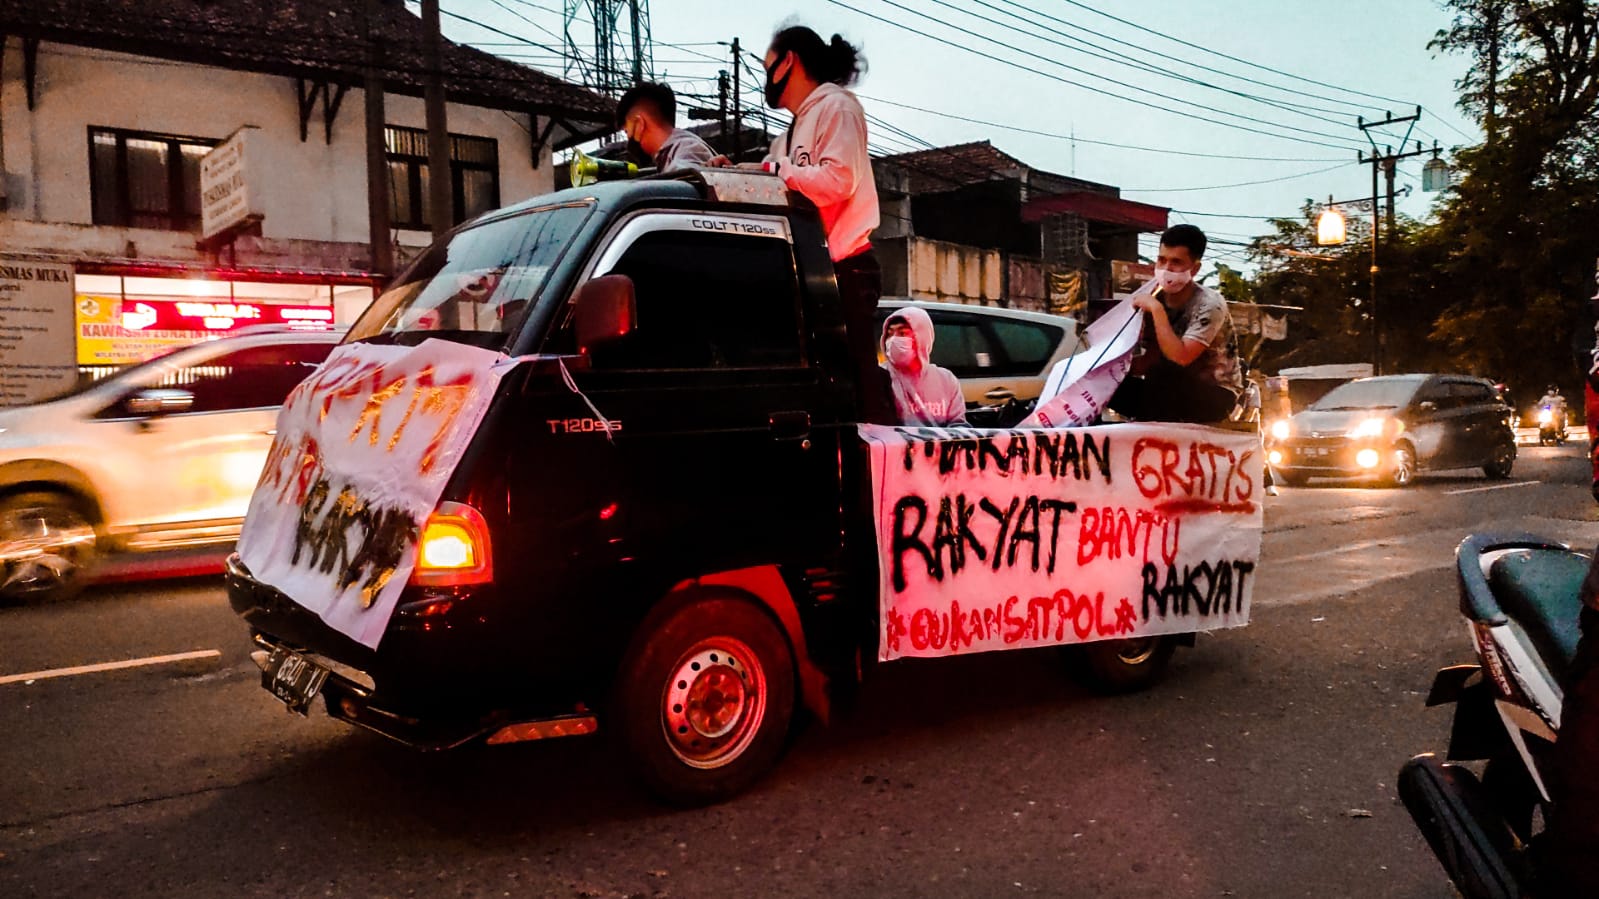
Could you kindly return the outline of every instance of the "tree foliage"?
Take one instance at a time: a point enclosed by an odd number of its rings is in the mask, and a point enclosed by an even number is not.
[[[1456,184],[1440,198],[1430,223],[1402,222],[1396,233],[1383,235],[1378,286],[1386,370],[1463,370],[1531,385],[1555,380],[1576,389],[1578,378],[1569,350],[1585,299],[1593,293],[1594,258],[1599,257],[1599,3],[1586,0],[1446,0],[1455,20],[1430,45],[1437,51],[1469,55],[1473,64],[1458,84],[1461,107],[1484,125],[1484,143],[1455,152]],[[1338,253],[1317,250],[1308,208],[1304,219],[1275,221],[1274,234],[1258,239],[1252,251],[1260,267],[1253,286],[1257,302],[1301,305],[1286,345],[1271,348],[1277,365],[1364,360],[1371,358],[1368,300],[1370,257],[1369,232],[1354,234]]]

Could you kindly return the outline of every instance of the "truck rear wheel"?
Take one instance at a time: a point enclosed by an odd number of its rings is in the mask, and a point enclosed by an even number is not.
[[[793,713],[796,693],[793,655],[784,634],[770,616],[749,601],[718,597],[693,600],[658,618],[647,620],[622,666],[617,692],[617,720],[624,745],[638,777],[649,791],[667,803],[688,806],[711,804],[741,792],[769,770],[784,749]]]
[[[1139,691],[1156,683],[1163,675],[1176,646],[1175,638],[1168,636],[1149,637],[1101,641],[1066,647],[1069,661],[1079,678],[1089,688],[1104,694],[1119,694]]]

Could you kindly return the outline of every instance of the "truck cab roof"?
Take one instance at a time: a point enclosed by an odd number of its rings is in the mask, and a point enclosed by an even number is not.
[[[601,212],[615,211],[648,202],[694,201],[789,208],[793,205],[787,188],[777,176],[762,172],[734,169],[688,169],[669,174],[633,179],[599,182],[534,197],[489,213],[469,225],[564,203],[594,203]]]

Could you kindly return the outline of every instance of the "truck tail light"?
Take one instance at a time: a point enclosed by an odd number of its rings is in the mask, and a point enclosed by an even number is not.
[[[492,580],[493,574],[489,533],[486,523],[480,513],[469,505],[446,501],[440,504],[423,526],[418,544],[418,559],[410,581],[417,586],[457,586],[486,583]]]

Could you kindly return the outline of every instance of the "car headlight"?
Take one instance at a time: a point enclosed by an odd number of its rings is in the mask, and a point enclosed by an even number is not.
[[[1388,425],[1389,419],[1381,417],[1372,417],[1362,421],[1349,432],[1347,436],[1354,439],[1381,437]]]
[[[1538,419],[1538,424],[1543,425],[1550,424],[1553,419],[1553,415],[1551,409],[1544,409],[1539,412]]]
[[[1270,434],[1274,439],[1281,440],[1287,439],[1292,431],[1289,422],[1283,419],[1279,419],[1272,424],[1270,428]]]

